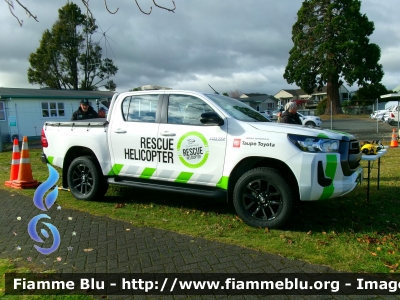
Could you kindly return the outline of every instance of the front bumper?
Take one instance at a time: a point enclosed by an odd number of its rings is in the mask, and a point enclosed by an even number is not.
[[[353,168],[351,174],[344,174],[339,154],[321,154],[300,153],[288,160],[287,164],[291,166],[294,174],[298,181],[299,189],[300,199],[304,201],[310,201],[326,199],[339,197],[352,191],[356,186],[362,182],[364,169],[360,166]]]

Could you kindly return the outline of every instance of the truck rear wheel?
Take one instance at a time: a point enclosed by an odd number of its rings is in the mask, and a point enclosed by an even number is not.
[[[89,156],[83,156],[77,158],[73,160],[68,169],[67,175],[67,179],[70,190],[72,194],[76,199],[81,200],[94,200],[103,197],[107,191],[108,187],[108,183],[97,166],[96,162],[94,158]]]
[[[251,170],[242,175],[236,184],[234,189],[233,198],[234,206],[237,213],[246,224],[256,227],[269,228],[277,228],[283,225],[289,218],[293,208],[295,196],[295,192],[291,190],[293,188],[289,184],[275,169],[262,167]]]

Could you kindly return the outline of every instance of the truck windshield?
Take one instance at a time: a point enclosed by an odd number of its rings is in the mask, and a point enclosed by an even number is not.
[[[250,122],[271,122],[271,121],[249,106],[235,99],[228,97],[216,94],[206,94],[206,96],[212,100],[230,115],[234,118],[241,121]]]

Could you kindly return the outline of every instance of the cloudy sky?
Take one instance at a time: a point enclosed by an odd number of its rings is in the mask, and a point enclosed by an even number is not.
[[[107,0],[108,8],[112,11],[119,9],[116,14],[108,14],[103,1],[89,1],[92,12],[100,27],[97,36],[103,49],[103,56],[113,59],[119,70],[114,80],[117,84],[117,91],[122,92],[142,85],[155,84],[180,89],[186,89],[198,91],[210,91],[209,84],[221,93],[236,90],[246,93],[260,93],[275,94],[282,89],[298,88],[294,85],[290,85],[282,78],[290,50],[293,45],[291,38],[291,29],[296,20],[297,12],[301,6],[303,0],[175,0],[176,6],[175,14],[155,7],[152,0],[138,0],[143,10],[147,11],[153,6],[152,14],[148,15],[142,14],[137,7],[134,0]],[[27,17],[15,1],[15,14],[24,21],[22,28],[10,13],[5,1],[0,2],[0,87],[31,88],[40,88],[29,83],[27,79],[28,59],[30,53],[36,52],[44,30],[51,28],[58,16],[58,9],[65,5],[67,1],[51,0],[19,0],[38,18],[39,22]],[[361,9],[375,25],[375,30],[370,39],[381,47],[381,62],[385,73],[382,82],[389,90],[400,85],[400,18],[393,12],[399,5],[398,0],[363,0]],[[155,3],[169,7],[173,7],[171,0],[159,0]],[[75,0],[84,13],[86,10],[80,0]],[[357,90],[357,86],[348,87],[350,91]]]

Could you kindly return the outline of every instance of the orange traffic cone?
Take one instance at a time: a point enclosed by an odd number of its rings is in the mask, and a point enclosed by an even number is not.
[[[20,158],[20,152],[19,148],[18,139],[15,138],[13,142],[13,149],[10,174],[10,179],[9,181],[5,181],[5,185],[7,186],[11,186],[13,180],[16,180],[18,177],[19,168]]]
[[[394,127],[392,131],[392,136],[391,141],[390,148],[397,148],[398,146],[398,142],[396,132]]]
[[[22,145],[20,163],[18,175],[17,179],[12,181],[11,187],[18,189],[30,188],[34,188],[38,186],[39,185],[38,181],[33,179],[32,174],[29,152],[28,147],[28,140],[26,136],[24,136]]]

